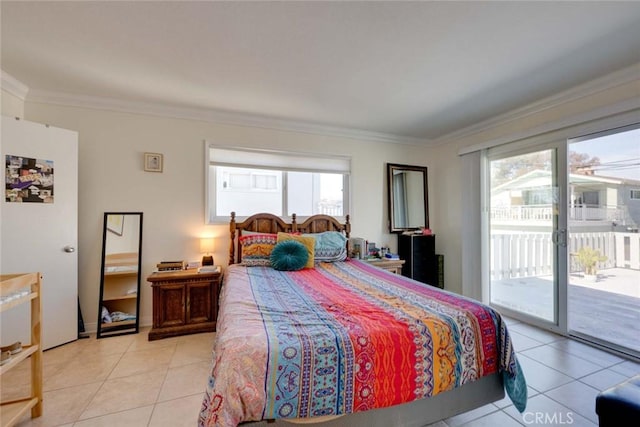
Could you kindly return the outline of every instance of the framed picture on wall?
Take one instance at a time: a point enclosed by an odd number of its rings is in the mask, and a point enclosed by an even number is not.
[[[163,155],[159,153],[144,153],[144,170],[151,172],[163,172]]]

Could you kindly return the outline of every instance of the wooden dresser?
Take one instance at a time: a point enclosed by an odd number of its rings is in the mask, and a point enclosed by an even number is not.
[[[205,272],[199,273],[195,270],[185,270],[153,273],[147,279],[151,284],[153,291],[153,325],[147,337],[150,341],[168,337],[195,333],[215,331],[218,311],[218,299],[221,282],[222,272],[219,268],[217,272]]]

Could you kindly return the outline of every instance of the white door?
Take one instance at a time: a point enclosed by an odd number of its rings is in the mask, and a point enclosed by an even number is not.
[[[78,175],[78,137],[76,132],[3,116],[2,122],[0,148],[5,174],[8,167],[7,162],[13,162],[11,169],[16,170],[19,157],[49,161],[39,163],[33,172],[46,171],[48,167],[53,166],[53,203],[7,201],[6,182],[0,207],[0,271],[4,274],[27,272],[41,272],[43,277],[42,292],[42,343],[45,350],[77,339],[77,211]],[[28,306],[2,313],[0,338],[3,346],[15,341],[29,342],[28,318]],[[50,201],[47,190],[33,188],[29,200],[36,198]],[[22,168],[24,176],[29,174],[28,168]]]

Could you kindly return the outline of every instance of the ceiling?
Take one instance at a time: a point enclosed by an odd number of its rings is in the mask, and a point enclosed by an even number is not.
[[[15,2],[1,1],[1,69],[27,86],[30,94],[60,94],[107,99],[252,116],[277,123],[292,122],[372,132],[424,143],[580,84],[640,62],[640,2],[194,2],[190,1],[162,2]]]

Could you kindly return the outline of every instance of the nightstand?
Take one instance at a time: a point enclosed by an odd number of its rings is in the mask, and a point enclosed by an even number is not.
[[[398,259],[366,259],[365,261],[375,266],[391,272],[397,274],[401,274],[402,270],[402,267],[406,261]]]
[[[195,270],[184,270],[152,273],[146,280],[151,283],[153,291],[153,325],[148,336],[149,341],[174,336],[215,331],[218,311],[218,299],[221,282],[222,271],[220,267],[216,272],[205,272],[199,273]]]

